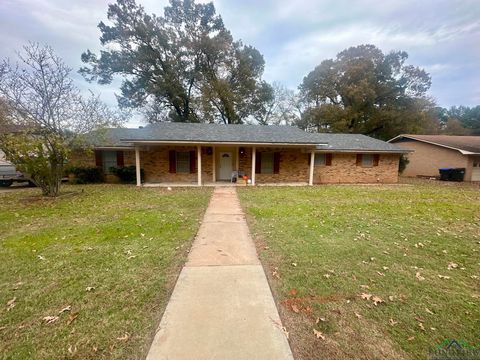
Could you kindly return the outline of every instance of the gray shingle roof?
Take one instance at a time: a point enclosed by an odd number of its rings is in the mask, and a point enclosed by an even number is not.
[[[132,143],[146,141],[211,143],[220,142],[224,143],[289,144],[301,144],[317,146],[317,150],[332,151],[361,151],[403,153],[408,152],[404,148],[363,135],[356,134],[309,133],[292,126],[235,125],[208,124],[196,123],[160,123],[148,125],[142,128],[129,129],[123,128],[102,130],[91,139],[91,143],[97,147],[119,147],[132,146]]]
[[[291,126],[273,126],[251,125],[230,125],[216,124],[194,123],[161,123],[157,124],[152,124],[138,130],[130,136],[122,139],[129,141],[174,141],[197,142],[255,143],[277,143],[300,144],[317,144],[318,140],[313,134],[305,132],[298,128]]]
[[[318,149],[325,150],[346,151],[344,152],[353,151],[373,151],[399,153],[407,153],[409,151],[396,145],[361,134],[345,134],[319,133],[314,135],[318,138],[318,143],[328,143],[327,146],[318,147]]]

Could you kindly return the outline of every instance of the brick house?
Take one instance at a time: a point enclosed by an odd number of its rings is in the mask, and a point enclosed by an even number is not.
[[[362,135],[350,134],[318,134],[308,133],[294,127],[286,126],[230,125],[189,123],[158,123],[135,129],[108,129],[101,134],[91,138],[95,150],[93,154],[77,153],[72,160],[72,165],[99,166],[107,173],[111,167],[120,167],[133,165],[137,167],[137,185],[141,185],[139,173],[141,167],[145,174],[145,183],[182,184],[191,184],[202,185],[220,182],[230,182],[233,178],[247,176],[250,184],[301,184],[308,185],[323,183],[396,183],[398,179],[398,165],[400,155],[409,151],[394,145]]]
[[[412,150],[408,157],[409,162],[402,175],[410,177],[439,177],[439,168],[466,168],[464,181],[480,181],[480,136],[462,136],[440,135],[409,135],[405,134],[392,138],[389,142],[405,149]]]

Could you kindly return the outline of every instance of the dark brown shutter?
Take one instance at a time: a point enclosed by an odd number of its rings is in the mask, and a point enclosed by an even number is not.
[[[356,157],[356,164],[357,166],[361,166],[362,164],[362,154],[357,154]]]
[[[279,174],[280,166],[280,153],[278,152],[274,152],[273,159],[273,173],[275,174]]]
[[[374,154],[373,159],[373,166],[377,166],[379,165],[379,161],[380,155],[378,154]]]
[[[97,167],[101,167],[103,166],[102,161],[102,152],[99,150],[95,150],[95,166]]]
[[[169,153],[169,173],[176,173],[176,154],[175,150],[170,150]]]
[[[122,151],[117,151],[117,167],[124,167],[124,152]]]
[[[193,150],[189,152],[190,154],[190,173],[195,173],[196,171],[196,151]]]
[[[325,155],[325,162],[326,166],[330,166],[332,165],[332,161],[333,155],[334,154],[328,153],[326,154]]]
[[[261,172],[261,152],[256,152],[256,160],[255,169],[255,173],[260,174]]]

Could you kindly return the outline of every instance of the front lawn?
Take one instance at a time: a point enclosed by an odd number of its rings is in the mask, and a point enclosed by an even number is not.
[[[422,182],[414,184],[391,186],[322,186],[310,188],[265,187],[239,189],[239,194],[287,331],[296,359],[324,358],[329,359],[360,358],[370,359],[427,358],[428,353],[447,339],[455,339],[480,349],[480,189],[472,186]]]
[[[84,359],[96,358],[107,359],[143,359],[147,351],[181,266],[195,234],[211,193],[209,189],[174,189],[146,188],[138,189],[132,186],[110,185],[92,185],[88,186],[65,186],[63,190],[70,193],[56,200],[40,198],[38,189],[0,191],[0,354],[3,359],[61,359],[65,358]]]

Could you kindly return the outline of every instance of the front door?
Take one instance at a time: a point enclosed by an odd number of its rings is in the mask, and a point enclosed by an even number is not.
[[[229,180],[231,179],[232,169],[232,153],[230,152],[220,152],[219,157],[220,155],[219,168],[219,179],[222,180]]]

